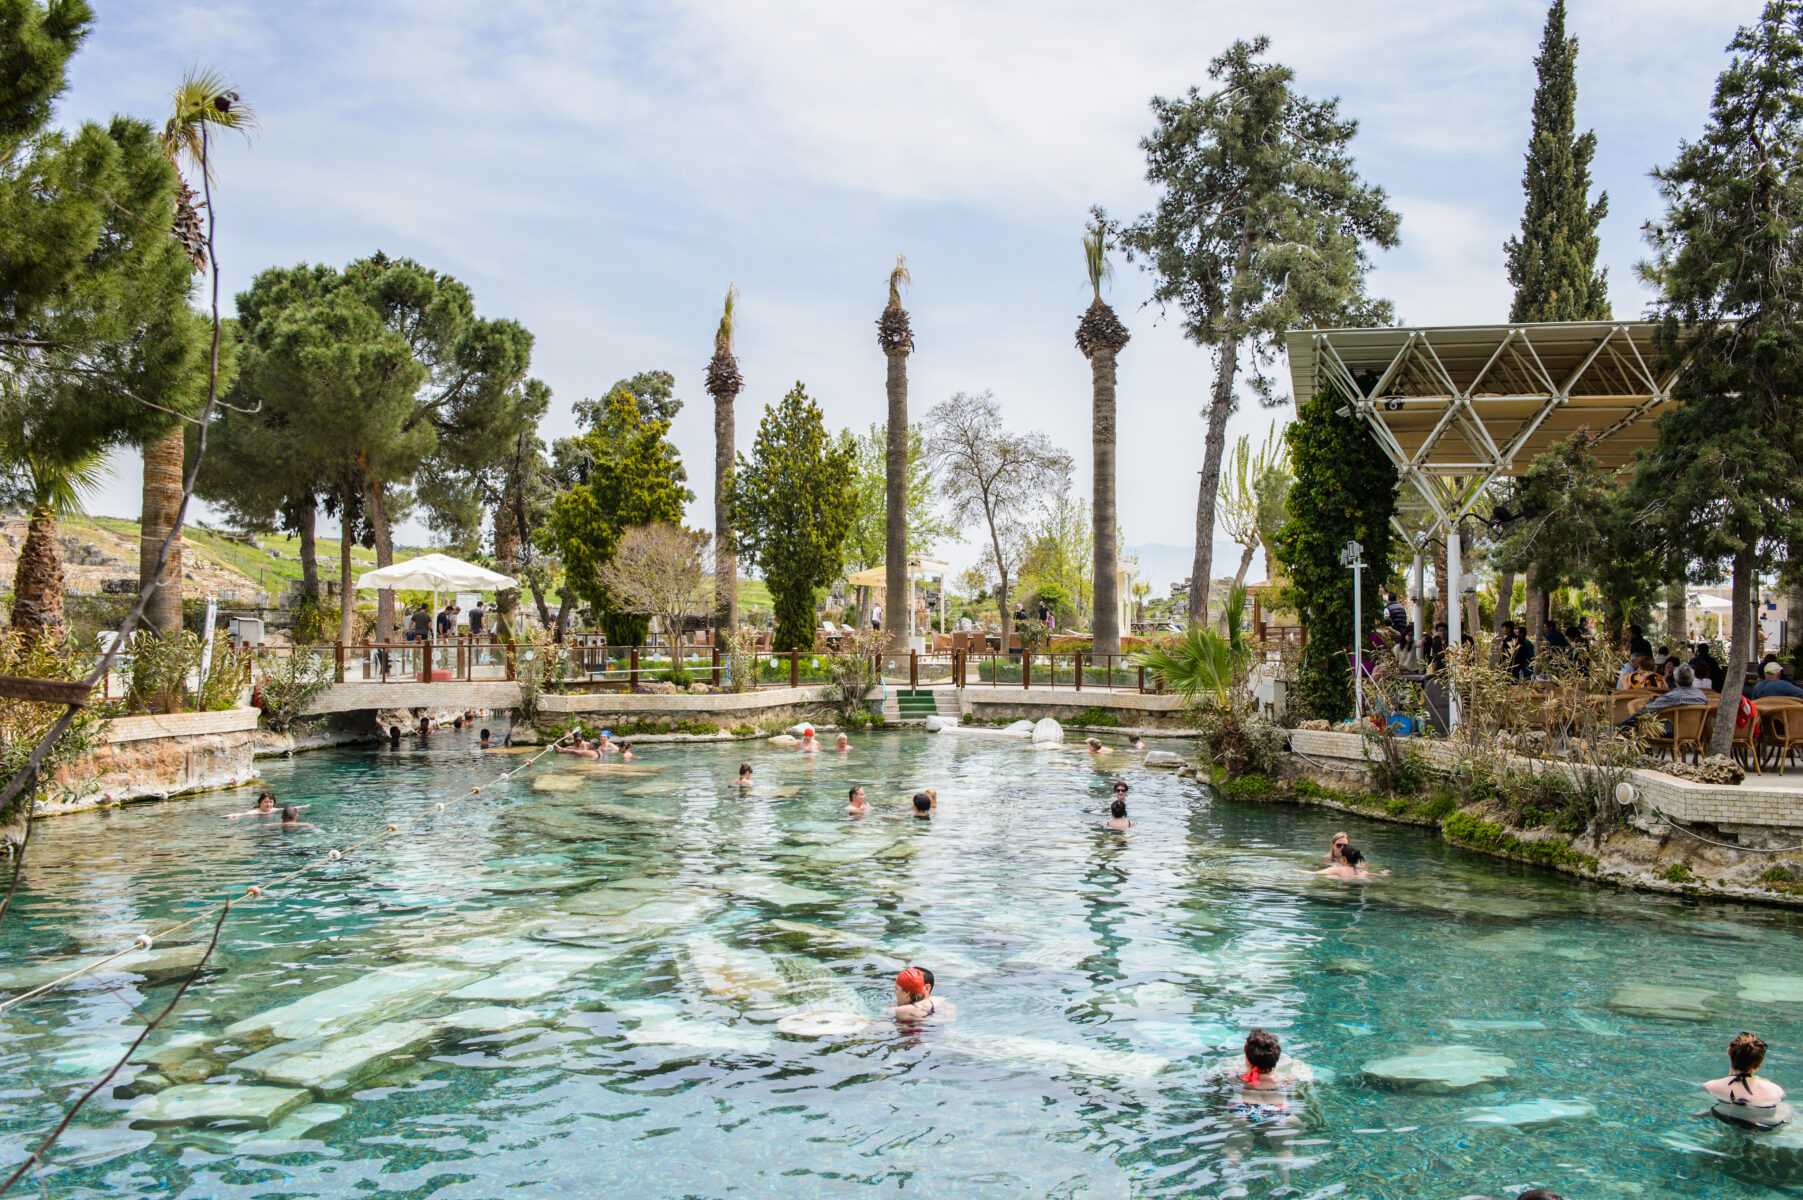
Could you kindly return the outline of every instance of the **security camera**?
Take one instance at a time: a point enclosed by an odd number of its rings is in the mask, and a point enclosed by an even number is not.
[[[1403,399],[1399,397],[1390,397],[1385,399],[1383,403],[1386,411],[1393,412],[1400,411],[1404,405]]]

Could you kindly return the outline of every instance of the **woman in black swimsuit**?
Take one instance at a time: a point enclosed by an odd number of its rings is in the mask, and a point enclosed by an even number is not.
[[[1704,1083],[1702,1088],[1716,1100],[1708,1111],[1718,1119],[1740,1128],[1758,1131],[1775,1129],[1790,1120],[1791,1108],[1785,1101],[1785,1091],[1772,1081],[1755,1077],[1765,1058],[1767,1045],[1762,1039],[1748,1032],[1741,1032],[1729,1043],[1728,1051],[1732,1072],[1726,1077]]]

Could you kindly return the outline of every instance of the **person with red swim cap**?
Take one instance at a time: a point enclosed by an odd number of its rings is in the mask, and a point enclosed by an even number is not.
[[[934,975],[928,968],[910,966],[897,975],[894,983],[896,1004],[885,1014],[900,1020],[925,1020],[929,1018],[941,1021],[954,1020],[955,1009],[951,1002],[934,998]]]

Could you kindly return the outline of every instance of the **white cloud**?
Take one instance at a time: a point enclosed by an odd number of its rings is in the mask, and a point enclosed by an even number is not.
[[[1084,298],[1075,240],[1091,202],[1127,216],[1150,204],[1137,139],[1149,129],[1148,97],[1208,84],[1205,64],[1233,38],[1266,32],[1308,95],[1335,95],[1362,126],[1354,151],[1367,178],[1387,186],[1404,218],[1402,248],[1382,256],[1371,286],[1415,322],[1500,320],[1509,304],[1501,247],[1520,216],[1519,176],[1543,3],[1409,0],[1372,9],[1317,2],[1086,5],[955,2],[879,7],[812,1],[631,3],[161,4],[100,0],[97,30],[76,64],[68,115],[159,114],[180,71],[196,61],[228,70],[264,116],[255,146],[225,151],[220,207],[228,288],[240,288],[259,267],[308,259],[341,262],[379,248],[414,255],[471,283],[482,312],[519,318],[538,335],[535,367],[565,404],[643,368],[672,369],[689,404],[674,433],[696,476],[695,521],[711,522],[711,420],[699,380],[725,283],[743,288],[741,445],[748,445],[761,407],[801,377],[836,424],[861,428],[883,415],[883,363],[872,328],[893,254],[907,251],[919,284],[909,296],[921,347],[911,365],[915,413],[957,389],[993,388],[1014,423],[1047,429],[1087,464],[1088,371],[1071,338]],[[1666,0],[1601,0],[1571,13],[1580,39],[1580,120],[1598,131],[1597,180],[1612,196],[1604,240],[1618,312],[1637,311],[1638,225],[1657,208],[1645,171],[1698,131],[1732,26],[1757,14]],[[1123,265],[1113,299],[1135,335],[1121,361],[1122,522],[1136,542],[1190,540],[1211,357],[1142,308],[1148,280]],[[135,512],[135,484],[112,487],[101,507]],[[1270,417],[1253,407],[1236,417],[1231,432],[1260,432]],[[561,409],[546,429],[569,429]]]

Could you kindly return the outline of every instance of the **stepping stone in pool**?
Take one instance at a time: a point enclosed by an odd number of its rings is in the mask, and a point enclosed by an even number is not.
[[[206,951],[205,943],[189,943],[134,951],[72,981],[74,986],[91,986],[94,979],[135,976],[154,983],[186,975],[198,965]],[[108,953],[60,957],[25,966],[0,969],[0,992],[27,991],[50,983],[84,967],[101,963],[112,951]],[[224,955],[216,950],[208,960],[209,970],[224,966]]]
[[[1520,1031],[1541,1031],[1547,1029],[1546,1025],[1538,1020],[1487,1019],[1455,1019],[1445,1019],[1444,1023],[1455,1033],[1515,1032]]]
[[[130,1124],[141,1126],[175,1125],[219,1121],[240,1121],[258,1128],[265,1128],[309,1101],[312,1093],[303,1088],[264,1086],[185,1084],[137,1099],[126,1114]]]
[[[948,1034],[944,1044],[964,1052],[1033,1070],[1043,1070],[1054,1076],[1075,1075],[1117,1079],[1150,1079],[1169,1065],[1169,1060],[1149,1053],[1120,1051],[1020,1036],[959,1033]]]
[[[1706,989],[1635,983],[1620,986],[1607,1000],[1608,1007],[1633,1015],[1655,1019],[1690,1021],[1704,1021],[1711,1015],[1706,1002],[1716,993]]]
[[[665,815],[627,806],[608,804],[590,805],[585,811],[595,815],[609,817],[619,820],[640,824],[667,823],[672,819]]]
[[[871,939],[862,936],[808,923],[773,918],[768,924],[786,933],[855,947],[867,946],[871,944]]]
[[[555,957],[543,954],[522,959],[503,971],[486,979],[478,980],[448,994],[451,999],[500,1001],[536,999],[559,989],[574,975],[614,958],[618,952],[611,950],[590,950],[579,952],[571,950]]]
[[[1507,1076],[1516,1063],[1507,1057],[1467,1046],[1457,1045],[1442,1047],[1413,1047],[1405,1054],[1364,1064],[1361,1069],[1365,1076],[1383,1085],[1436,1094],[1446,1094],[1466,1090]]]
[[[423,965],[377,970],[341,985],[312,994],[232,1024],[224,1032],[234,1038],[267,1030],[274,1038],[293,1039],[333,1035],[363,1025],[393,1017],[483,977],[481,973]]]
[[[559,923],[535,928],[528,933],[528,938],[536,942],[577,947],[606,948],[644,936],[650,929],[642,922],[618,918],[579,922]]]
[[[499,895],[521,895],[537,893],[552,893],[582,890],[593,886],[605,879],[605,875],[567,876],[547,876],[517,877],[486,882],[481,885],[483,891]]]
[[[231,1135],[227,1139],[234,1151],[251,1155],[278,1155],[298,1152],[306,1147],[298,1145],[315,1129],[342,1119],[348,1110],[344,1105],[315,1103],[304,1105],[265,1130],[252,1131]]]
[[[1568,1009],[1566,1015],[1575,1027],[1581,1031],[1595,1036],[1608,1037],[1621,1037],[1625,1035],[1602,1021],[1576,1009]]]
[[[1531,930],[1512,930],[1470,940],[1466,944],[1469,949],[1482,953],[1526,956],[1546,953],[1550,946],[1550,940],[1545,934]]]
[[[801,1014],[794,1014],[781,1019],[775,1024],[778,1032],[792,1036],[814,1038],[830,1038],[854,1036],[865,1031],[871,1024],[870,1019],[856,1013],[838,1012],[812,1012]]]
[[[768,1035],[692,1019],[678,1017],[644,1025],[623,1035],[627,1042],[637,1046],[676,1047],[686,1051],[757,1054],[770,1050],[771,1040]],[[686,1054],[668,1057],[693,1057]]]
[[[771,999],[782,993],[787,986],[774,961],[764,953],[731,948],[704,934],[696,934],[687,939],[682,948],[682,962],[691,981],[713,995],[742,1000]]]
[[[1534,1100],[1467,1110],[1466,1123],[1479,1125],[1506,1126],[1520,1128],[1594,1118],[1598,1112],[1594,1104],[1581,1100],[1562,1100],[1538,1098]]]
[[[542,1014],[529,1010],[512,1007],[491,1005],[464,1009],[445,1017],[433,1019],[435,1023],[447,1028],[468,1032],[497,1032],[544,1019]]]
[[[533,791],[549,793],[574,791],[589,786],[589,780],[574,774],[544,774],[534,778],[532,785]]]
[[[1361,976],[1377,975],[1381,973],[1377,968],[1362,960],[1350,957],[1337,957],[1326,962],[1321,969],[1325,973],[1342,975]]]
[[[387,1022],[343,1037],[305,1039],[277,1044],[233,1062],[232,1069],[252,1072],[269,1082],[309,1088],[321,1092],[337,1092],[382,1069],[392,1056],[414,1047],[434,1034],[435,1024],[425,1021]]]
[[[1788,1004],[1803,1003],[1803,977],[1797,976],[1761,974],[1741,974],[1737,979],[1741,989],[1737,995],[1740,1000],[1756,1003],[1781,1003]]]
[[[784,907],[803,904],[837,904],[838,897],[825,892],[799,887],[765,877],[745,875],[728,875],[719,877],[712,881],[721,890]]]

